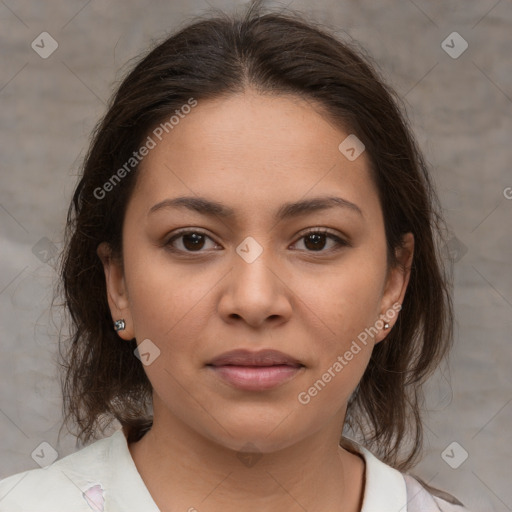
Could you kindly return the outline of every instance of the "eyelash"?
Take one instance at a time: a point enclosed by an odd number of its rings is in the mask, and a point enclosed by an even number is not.
[[[313,229],[301,235],[297,240],[297,242],[312,234],[318,234],[325,235],[330,239],[335,241],[336,247],[329,250],[305,251],[312,254],[319,253],[327,253],[341,249],[343,247],[347,247],[351,245],[350,243],[344,240],[328,230],[324,229]],[[171,245],[176,240],[185,235],[192,234],[199,234],[211,239],[213,241],[209,235],[200,229],[185,229],[176,233],[163,244],[169,250],[176,253],[194,254],[195,253],[199,254],[206,251],[198,250],[200,251],[192,251],[177,249]]]

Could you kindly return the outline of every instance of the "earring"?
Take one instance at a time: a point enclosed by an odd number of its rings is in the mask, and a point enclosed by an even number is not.
[[[126,325],[124,319],[119,319],[121,320],[116,320],[114,323],[114,330],[117,331],[124,330]]]
[[[384,329],[389,329],[390,327],[389,323],[386,322],[384,325]]]

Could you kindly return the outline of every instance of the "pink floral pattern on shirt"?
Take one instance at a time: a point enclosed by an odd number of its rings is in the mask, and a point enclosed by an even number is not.
[[[84,491],[82,495],[91,509],[96,512],[104,512],[104,502],[105,502],[103,494],[104,491],[101,484],[95,484]]]

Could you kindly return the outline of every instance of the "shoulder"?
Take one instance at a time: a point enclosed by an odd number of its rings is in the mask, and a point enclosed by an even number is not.
[[[383,462],[367,449],[354,441],[345,439],[344,443],[347,448],[363,457],[365,464],[365,488],[361,512],[395,512],[399,510],[406,512],[471,512],[455,498],[447,493],[429,486],[420,479],[411,475],[403,473]]]
[[[95,442],[76,452],[56,461],[47,467],[24,471],[0,480],[0,512],[14,512],[32,510],[40,512],[66,510],[90,512],[94,507],[96,503],[101,503],[102,495],[102,489],[101,482],[106,480],[111,469],[108,462],[112,458],[108,455],[117,439],[112,436]]]
[[[408,500],[408,512],[422,512],[427,510],[435,512],[470,512],[457,498],[446,492],[430,486],[419,478],[408,474],[403,474],[406,485]]]

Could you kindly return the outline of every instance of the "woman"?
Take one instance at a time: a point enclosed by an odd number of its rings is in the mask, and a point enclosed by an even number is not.
[[[221,14],[189,24],[148,53],[123,80],[95,134],[68,215],[68,237],[62,265],[62,284],[73,328],[71,340],[63,340],[65,422],[75,421],[82,443],[95,439],[114,418],[123,428],[44,468],[14,475],[0,482],[0,510],[217,511],[289,510],[363,512],[466,511],[456,499],[408,475],[421,451],[420,387],[449,350],[452,330],[452,303],[438,248],[443,225],[436,196],[424,161],[395,96],[358,51],[295,14],[263,13],[256,2],[241,19]]]

